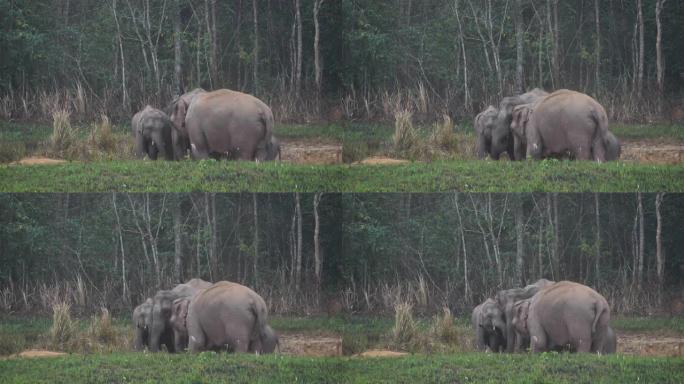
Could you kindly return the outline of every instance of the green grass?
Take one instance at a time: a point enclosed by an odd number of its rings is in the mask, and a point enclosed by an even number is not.
[[[640,139],[670,139],[674,141],[684,141],[684,126],[673,124],[653,124],[649,125],[639,124],[616,124],[611,124],[610,129],[618,138],[635,140]]]
[[[0,192],[102,192],[117,191],[140,192],[179,192],[202,191],[227,192],[247,191],[254,192],[312,191],[335,192],[428,192],[456,190],[470,192],[542,192],[546,191],[567,192],[607,192],[647,191],[684,192],[684,165],[655,165],[616,163],[598,164],[591,162],[549,161],[535,162],[447,161],[398,165],[341,165],[325,166],[295,165],[280,163],[218,162],[209,161],[158,162],[142,161],[76,162],[48,166],[42,165],[28,166],[0,165]]]
[[[662,383],[679,383],[684,381],[684,358],[641,358],[637,357],[554,354],[528,355],[499,355],[474,353],[446,355],[419,355],[396,358],[325,358],[293,357],[278,355],[262,356],[207,353],[195,354],[167,354],[118,353],[107,355],[75,355],[57,358],[0,360],[0,383],[110,383],[139,382],[198,383],[220,382],[259,383],[330,382],[358,383],[399,382],[405,383],[432,382],[536,383],[628,383],[639,382]]]
[[[680,317],[633,317],[619,316],[620,315],[611,317],[611,324],[617,331],[638,332],[670,332],[684,335],[684,318]]]

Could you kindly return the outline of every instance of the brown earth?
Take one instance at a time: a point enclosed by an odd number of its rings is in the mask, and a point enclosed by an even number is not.
[[[409,163],[408,160],[399,159],[395,159],[387,157],[375,156],[370,157],[355,163],[357,164],[380,165],[395,165]]]
[[[281,161],[296,164],[321,164],[325,165],[342,163],[342,144],[317,140],[305,140],[287,141],[283,140],[281,144]]]
[[[31,157],[27,157],[15,162],[10,163],[10,164],[33,165],[51,165],[65,163],[65,160],[55,159],[37,156],[33,156]]]
[[[291,333],[279,334],[280,344],[280,353],[289,355],[322,357],[325,356],[342,356],[342,337],[335,335],[315,335]]]
[[[362,357],[399,357],[408,355],[408,353],[404,352],[400,352],[388,350],[373,349],[375,350],[369,350],[359,354],[353,356]]]
[[[663,140],[655,139],[657,140],[642,140],[636,141],[626,140],[622,142],[622,147],[621,160],[625,161],[652,164],[675,164],[684,163],[684,143],[674,143]]]
[[[651,356],[662,356],[679,357],[684,356],[684,336],[670,336],[649,334],[631,333],[618,334],[618,341],[617,352],[626,355]]]
[[[46,357],[57,357],[66,355],[66,353],[60,352],[55,352],[46,350],[30,349],[32,350],[27,350],[22,352],[17,355],[19,357],[27,358]]]

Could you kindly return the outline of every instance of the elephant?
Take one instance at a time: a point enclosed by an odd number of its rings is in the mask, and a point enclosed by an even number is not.
[[[281,147],[279,139],[272,134],[270,141],[264,144],[263,141],[257,149],[255,157],[258,162],[276,160],[281,161]]]
[[[258,147],[267,148],[271,142],[274,120],[271,109],[262,101],[251,95],[226,89],[221,89],[210,92],[197,92],[189,103],[181,97],[177,99],[173,108],[172,119],[177,130],[176,151],[181,152],[185,151],[184,144],[189,143],[192,159],[223,158],[254,161],[256,159]]]
[[[562,281],[546,287],[542,289],[529,300],[529,304],[519,306],[516,313],[518,328],[525,324],[527,332],[530,337],[530,344],[532,352],[542,352],[551,349],[561,348],[576,352],[597,352],[612,349],[608,326],[610,318],[610,309],[605,298],[589,287],[578,283],[567,281]]]
[[[493,352],[499,353],[505,348],[506,342],[504,333],[505,327],[505,320],[503,312],[495,300],[490,298],[474,308],[471,318],[476,334],[476,346],[478,350],[485,351],[488,347]]]
[[[530,341],[527,323],[531,299],[525,299],[515,303],[514,308],[514,313],[513,322],[517,337],[516,352],[528,347],[529,347]],[[616,336],[614,330],[609,326],[607,326],[604,336],[599,340],[597,342],[596,351],[602,354],[612,354],[616,352],[617,342]],[[562,350],[562,347],[556,346],[556,349]],[[548,344],[547,348],[551,349]]]
[[[171,317],[173,313],[173,306],[175,300],[183,298],[191,298],[203,290],[211,286],[212,284],[201,279],[191,279],[190,281],[176,285],[172,290],[162,290],[158,291],[153,300],[152,323],[150,337],[150,349],[153,353],[159,351],[161,343],[166,345],[169,352],[181,351],[175,347],[182,346],[176,339],[174,333],[174,329],[171,322]]]
[[[175,156],[174,154],[172,137],[173,125],[167,114],[162,111],[147,105],[145,108],[134,115],[131,121],[132,129],[136,144],[136,156],[141,159],[146,155],[152,160],[156,160],[159,153],[167,160],[174,160]]]
[[[190,149],[190,141],[185,128],[185,116],[188,108],[192,103],[197,95],[205,93],[207,92],[201,88],[196,88],[191,91],[179,96],[172,101],[166,109],[173,123],[172,139],[174,150],[174,154],[177,159],[181,159],[185,157]]]
[[[543,278],[532,284],[528,285],[523,288],[515,288],[499,291],[496,295],[496,302],[503,311],[505,320],[504,336],[506,340],[506,352],[512,352],[515,350],[516,340],[516,335],[512,321],[514,312],[513,311],[514,305],[517,301],[529,298],[536,294],[539,290],[550,285],[554,284],[554,282]]]
[[[510,126],[514,107],[518,105],[532,103],[548,95],[543,89],[535,88],[528,92],[515,96],[504,97],[500,103],[498,109],[490,106],[485,112],[487,113],[481,117],[483,125],[483,129],[485,141],[485,151],[489,152],[491,158],[495,160],[499,159],[501,153],[507,152],[510,160],[515,160],[514,142],[511,136],[511,131]],[[480,135],[478,130],[478,156],[484,158],[483,152],[480,148]],[[485,140],[488,136],[490,141]]]
[[[501,152],[494,154],[492,151],[492,132],[499,112],[498,109],[490,105],[486,109],[477,115],[474,120],[474,126],[477,137],[476,149],[478,159],[484,159],[489,154],[497,160]]]
[[[264,334],[262,335],[261,350],[255,351],[261,354],[271,353],[275,352],[277,347],[279,351],[279,337],[275,331],[267,324],[264,329]]]
[[[148,298],[145,302],[139,305],[134,309],[132,318],[135,329],[134,346],[135,351],[142,351],[147,346],[149,346],[149,338],[150,330],[149,328],[152,322],[152,310],[153,302],[152,298]]]
[[[538,101],[533,108],[520,108],[515,134],[525,141],[527,155],[535,159],[550,157],[562,157],[566,156],[580,160],[592,160],[600,162],[618,159],[620,152],[620,144],[618,139],[608,131],[608,119],[604,108],[595,100],[586,94],[565,89],[554,92]]]
[[[259,295],[249,288],[236,283],[223,281],[215,284],[210,288],[196,295],[187,305],[187,317],[186,322],[189,341],[188,349],[192,352],[196,352],[204,350],[222,350],[227,349],[236,352],[271,352],[277,344],[277,337],[267,326],[267,308],[265,302]]]

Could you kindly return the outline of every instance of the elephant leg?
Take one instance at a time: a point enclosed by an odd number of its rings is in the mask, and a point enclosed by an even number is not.
[[[527,153],[528,155],[535,160],[541,160],[543,151],[541,137],[535,127],[529,127],[526,129]]]
[[[485,337],[484,330],[479,324],[476,328],[476,345],[479,350],[484,351],[486,348],[486,342]]]
[[[592,160],[592,143],[588,140],[582,140],[574,146],[573,150],[575,157],[575,159],[580,160]]]
[[[483,135],[479,134],[477,137],[477,157],[480,159],[484,159],[489,151],[489,150],[486,139]]]
[[[206,336],[200,325],[196,319],[188,314],[187,321],[188,347],[188,351],[193,352],[197,352],[205,350],[206,346]]]
[[[606,150],[604,142],[602,138],[597,134],[592,143],[593,160],[597,162],[601,163],[606,161]]]
[[[526,157],[526,143],[524,143],[524,141],[517,137],[515,137],[514,142],[514,144],[515,160],[519,160],[517,161],[524,160]]]
[[[144,158],[144,157],[147,152],[147,147],[145,141],[145,139],[140,133],[136,132],[135,138],[136,144],[136,148],[135,153],[137,158],[141,159]]]
[[[148,146],[147,144],[148,152],[147,150],[148,156],[151,160],[156,160],[158,156],[159,151],[157,146],[155,142],[151,140],[148,140]]]
[[[530,332],[530,348],[532,352],[543,352],[548,350],[548,340],[546,333],[540,325],[532,323],[532,324],[528,323],[528,328]]]
[[[250,334],[249,330],[240,330],[235,332],[234,327],[230,329],[226,329],[226,334],[231,335],[227,344],[232,347],[233,351],[236,352],[245,353],[249,351],[250,343]]]
[[[209,154],[208,150],[204,149],[199,149],[195,144],[191,144],[191,150],[192,158],[196,160],[200,160],[207,159],[209,158]]]
[[[153,133],[152,139],[155,144],[157,148],[158,153],[162,155],[166,160],[173,160],[173,151],[172,147],[170,143],[170,138],[165,135],[163,131],[158,131]]]

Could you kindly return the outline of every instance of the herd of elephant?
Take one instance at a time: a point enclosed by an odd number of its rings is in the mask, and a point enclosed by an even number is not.
[[[148,105],[133,116],[131,125],[136,144],[136,156],[141,159],[146,155],[154,161],[160,156],[167,160],[180,160],[189,155],[192,159],[221,158],[255,161],[264,161],[280,159],[280,143],[273,133],[274,118],[270,107],[252,95],[226,89],[221,89],[209,92],[198,88],[175,98],[164,111]]]
[[[132,317],[135,329],[134,348],[140,352],[146,347],[152,352],[158,352],[164,344],[168,352],[181,352],[187,350],[193,352],[208,350],[242,352],[248,352],[261,354],[274,352],[279,343],[278,335],[267,323],[267,307],[262,297],[249,288],[236,283],[225,281],[211,283],[198,278],[194,278],[185,283],[178,284],[172,290],[161,290],[134,309]]]
[[[604,107],[589,95],[563,88],[550,94],[540,89],[536,88],[526,93],[503,98],[498,108],[490,106],[475,117],[474,124],[477,135],[477,156],[483,160],[488,154],[493,160],[498,160],[501,154],[507,152],[510,160],[523,160],[529,157],[536,160],[547,158],[567,158],[581,160],[593,160],[599,162],[615,160],[620,156],[620,143],[616,136],[608,130],[608,118]]]
[[[567,281],[556,282],[541,279],[533,284],[520,288],[515,288],[499,291],[494,298],[489,298],[473,309],[472,320],[476,335],[476,345],[479,350],[497,352],[520,352],[529,348],[533,352],[542,352],[550,350],[607,354],[615,353],[617,345],[616,335],[609,324],[610,316],[610,308],[605,298],[590,287],[578,283]]]

